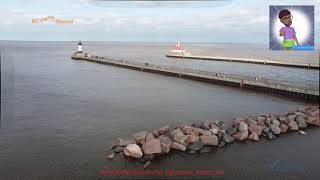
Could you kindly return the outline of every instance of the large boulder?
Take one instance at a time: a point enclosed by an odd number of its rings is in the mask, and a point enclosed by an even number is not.
[[[145,155],[146,154],[150,154],[161,153],[161,143],[159,139],[153,139],[149,141],[142,145],[142,149]]]
[[[234,141],[234,138],[228,134],[226,133],[222,135],[222,140],[227,143],[230,143]]]
[[[205,145],[218,145],[218,140],[217,136],[213,135],[204,135],[200,136],[200,138],[201,142]]]
[[[154,129],[152,132],[153,136],[156,138],[157,138],[161,135],[160,134],[158,129]]]
[[[141,150],[139,146],[136,144],[129,144],[129,146],[128,144],[124,150],[124,154],[127,156],[134,157],[134,158],[138,158],[142,156],[143,155]]]
[[[197,128],[194,127],[192,131],[192,133],[193,133],[199,136],[200,135],[200,131],[203,129]]]
[[[146,141],[149,141],[153,139],[156,139],[153,134],[154,133],[148,132],[146,135],[146,139],[145,137]]]
[[[296,117],[296,115],[294,114],[292,115],[288,115],[287,118],[286,123],[287,125],[291,122],[289,121],[294,121]]]
[[[216,123],[211,123],[209,127],[211,128],[209,129],[217,129],[219,132],[220,128]],[[225,125],[223,121],[222,121],[218,123],[220,126],[224,126]]]
[[[181,125],[180,128],[183,133],[189,135],[192,133],[194,128],[190,126],[185,125]]]
[[[200,135],[212,135],[211,131],[209,130],[200,129]]]
[[[118,153],[124,152],[123,151],[125,147],[126,146],[116,146],[113,150],[113,152]],[[134,143],[135,143],[135,142],[134,141]]]
[[[299,128],[306,128],[307,126],[307,124],[304,117],[299,115],[300,116],[295,117],[297,118],[295,119]]]
[[[171,148],[183,151],[185,151],[187,148],[185,145],[177,143],[178,142],[174,142],[171,144]]]
[[[284,116],[279,116],[278,120],[279,120],[280,123],[287,123],[285,124],[289,123],[285,121],[287,121],[287,118]]]
[[[306,117],[308,116],[304,113],[300,112],[295,112],[295,115],[305,117]]]
[[[277,120],[277,116],[279,115],[276,114],[270,114],[270,117],[271,121]]]
[[[248,125],[246,123],[242,122],[240,122],[239,125],[238,130],[241,131],[248,131]]]
[[[275,119],[276,120],[272,120],[272,124],[273,124],[278,127],[280,124],[280,122],[279,121]]]
[[[259,140],[259,136],[254,132],[252,132],[249,136],[248,138],[253,140],[258,141]]]
[[[176,141],[180,138],[186,135],[182,132],[180,128],[175,128],[177,129],[172,130],[170,133],[171,136],[174,141]]]
[[[267,132],[268,134],[271,128],[266,126],[263,128],[263,133],[267,134]]]
[[[279,128],[277,124],[270,124],[271,131],[275,134],[280,134],[281,133],[281,129]]]
[[[247,132],[249,131],[240,131],[233,135],[233,137],[237,140],[242,141],[248,138],[249,133]]]
[[[198,123],[194,122],[194,124],[193,122],[191,126],[197,128],[201,128],[201,125]]]
[[[242,122],[244,122],[248,119],[243,117],[239,117],[235,119],[234,119],[232,123],[234,124],[232,125],[238,124]]]
[[[130,144],[134,144],[136,143],[134,139],[121,138],[117,138],[113,143],[113,147],[118,146],[124,146],[124,147]]]
[[[308,116],[307,122],[308,124],[320,126],[320,121],[319,116]]]
[[[132,135],[133,139],[135,140],[137,144],[141,144],[141,145],[145,143],[146,141],[146,136],[147,132],[145,131],[140,131],[142,132],[138,132]]]
[[[184,145],[186,146],[190,144],[191,142],[191,136],[189,135],[183,135],[183,136],[176,138],[174,141]]]
[[[250,126],[248,128],[251,133],[253,132],[257,134],[259,137],[261,134],[263,129],[264,128],[260,126],[255,124],[250,124]]]
[[[247,118],[245,121],[245,123],[249,125],[254,124],[258,124],[258,123],[255,119],[251,118]]]
[[[191,133],[190,136],[190,143],[192,144],[199,141],[200,137],[199,139],[199,136],[194,133]]]
[[[319,109],[310,109],[306,111],[306,113],[308,116],[317,117],[318,116],[319,118]]]
[[[288,125],[289,129],[292,130],[298,130],[299,128],[297,124],[294,120],[290,120],[289,124]]]
[[[158,129],[159,134],[162,135],[168,132],[169,132],[170,128],[169,125],[165,125],[167,126],[164,126]]]
[[[260,117],[257,117],[257,125],[262,126],[266,125],[265,124],[265,122],[266,118],[262,116],[258,116]]]
[[[205,130],[209,130],[210,129],[209,124],[207,121],[202,121],[200,124],[200,128],[204,129]]]
[[[286,124],[282,123],[281,123],[279,127],[281,129],[281,133],[283,133],[287,132],[288,128],[288,126]]]
[[[168,137],[163,135],[162,134],[159,138],[161,145],[161,152],[166,153],[168,153],[170,150],[170,146],[171,148],[172,140]]]
[[[197,142],[193,144],[188,146],[188,148],[189,150],[198,151],[204,146],[204,143],[200,141]]]
[[[219,127],[220,129],[218,130],[222,131],[226,132],[226,131],[228,127],[227,123],[223,122],[225,121],[220,121],[220,126]]]
[[[236,126],[229,126],[227,129],[227,133],[230,135],[232,135],[236,133],[237,131],[238,126],[234,125]]]
[[[218,134],[219,130],[218,128],[213,128],[209,130],[211,131],[210,132],[215,135]]]

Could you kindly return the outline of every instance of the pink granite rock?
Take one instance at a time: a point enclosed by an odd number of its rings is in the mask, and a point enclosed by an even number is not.
[[[200,131],[200,135],[212,135],[211,131],[209,130],[200,129],[199,133]]]
[[[279,125],[280,130],[281,128],[281,133],[283,133],[287,132],[288,128],[288,126],[286,124],[282,123]]]
[[[298,130],[299,129],[297,123],[293,120],[291,120],[288,125],[289,129],[292,130]]]
[[[260,126],[255,124],[251,124],[248,129],[250,129],[248,130],[252,133],[253,132],[257,134],[259,137],[261,135],[263,128]]]
[[[183,136],[176,138],[175,141],[176,142],[184,145],[187,146],[190,144],[191,136],[189,135],[183,135]]]
[[[193,127],[185,125],[181,125],[180,128],[183,133],[189,135],[192,133],[193,129]]]
[[[172,140],[168,137],[163,135],[162,134],[159,138],[161,145],[161,152],[166,153],[168,153],[170,150],[170,146],[171,148]]]
[[[112,153],[108,155],[107,158],[109,159],[113,159],[115,154],[116,153]]]
[[[294,121],[296,116],[297,115],[289,115],[288,114],[286,123],[289,124],[291,122],[289,121]]]
[[[171,131],[172,138],[175,142],[176,141],[181,137],[185,136],[183,132],[182,132],[180,128],[177,128]]]
[[[319,116],[308,116],[308,118],[306,122],[309,124],[320,126],[320,121]]]
[[[259,136],[254,132],[252,132],[248,138],[256,141],[259,141]]]
[[[160,135],[167,133],[170,129],[171,128],[167,125],[165,126],[164,126],[158,129]]]
[[[161,153],[161,144],[159,139],[153,139],[149,141],[148,141],[144,144],[142,145],[142,149],[145,155],[146,154],[152,154]]]
[[[156,138],[158,138],[160,135],[158,129],[154,129],[152,132],[153,136]]]
[[[237,140],[242,141],[248,138],[248,131],[240,131],[235,134],[232,136]]]
[[[146,136],[147,132],[145,131],[140,131],[142,132],[138,132],[132,135],[133,139],[135,140],[137,144],[141,144],[141,145],[145,143],[146,141]]]
[[[142,156],[142,152],[140,148],[137,144],[129,144],[124,150],[124,154],[127,156],[138,158]]]
[[[190,143],[192,144],[198,141],[199,141],[199,136],[194,133],[191,133],[190,136]]]
[[[212,135],[204,135],[200,136],[200,141],[205,145],[218,145],[218,140],[217,136],[210,134]]]
[[[201,129],[199,128],[193,128],[193,131],[192,132],[197,135],[199,136],[200,134]]]
[[[152,133],[148,132],[146,136],[146,141],[149,141],[153,139],[156,139]]]
[[[129,144],[135,144],[136,143],[134,139],[121,138],[117,138],[113,143],[113,147],[118,146],[127,146]]]
[[[182,144],[176,143],[178,142],[174,142],[171,144],[171,148],[179,150],[184,151],[186,150],[186,146]]]
[[[310,116],[314,117],[319,116],[319,109],[315,110],[307,110],[307,115]]]

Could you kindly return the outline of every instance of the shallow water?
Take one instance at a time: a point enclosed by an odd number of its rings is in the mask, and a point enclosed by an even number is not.
[[[73,43],[1,42],[1,111],[0,148],[0,179],[36,179],[40,177],[44,179],[70,179],[153,178],[161,176],[109,176],[99,174],[99,170],[141,169],[143,164],[118,157],[114,161],[106,160],[106,155],[114,139],[118,137],[127,137],[137,131],[152,129],[168,124],[175,126],[182,122],[200,121],[209,119],[220,120],[228,120],[241,115],[256,115],[266,112],[285,112],[296,109],[296,105],[306,105],[306,102],[226,87],[136,71],[80,61],[71,60],[70,56],[75,47]],[[307,135],[303,136],[296,133],[287,134],[273,141],[262,140],[258,143],[251,142],[241,143],[235,143],[225,148],[210,153],[185,157],[178,153],[171,153],[153,161],[149,169],[160,170],[180,169],[185,170],[198,170],[207,169],[224,171],[224,175],[215,178],[226,179],[315,179],[320,176],[318,169],[318,157],[320,129],[306,129]],[[89,49],[103,55],[117,57],[113,53],[116,45],[93,43]],[[120,55],[136,59],[138,57],[153,57],[143,54],[145,49],[138,45],[127,44],[129,53]],[[153,51],[157,51],[158,47],[165,49],[163,45],[153,45]],[[289,68],[281,68],[290,76]],[[198,176],[198,178],[214,178],[207,176]],[[222,64],[219,70],[229,71],[224,69]],[[166,178],[182,178],[176,177],[162,176]],[[155,58],[155,62],[163,61]],[[192,178],[192,176],[187,176],[183,178]],[[166,62],[173,61],[167,58]],[[304,77],[302,72],[299,77]]]

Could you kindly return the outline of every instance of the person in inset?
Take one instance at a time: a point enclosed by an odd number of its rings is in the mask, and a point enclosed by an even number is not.
[[[296,45],[299,45],[299,43],[297,39],[295,29],[292,27],[290,27],[292,23],[293,16],[292,16],[290,11],[286,9],[284,9],[279,12],[279,16],[280,22],[284,24],[285,26],[280,29],[280,36],[283,36],[283,48],[285,49],[289,49]]]

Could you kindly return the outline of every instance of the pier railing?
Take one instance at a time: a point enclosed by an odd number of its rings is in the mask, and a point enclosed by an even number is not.
[[[305,63],[282,62],[281,62],[269,59],[246,58],[232,57],[228,57],[208,56],[191,55],[177,54],[167,54],[166,57],[177,58],[182,58],[200,60],[204,60],[219,61],[234,62],[243,63],[260,64],[264,65],[281,66],[297,68],[314,69],[320,69],[319,64]]]
[[[79,59],[93,62],[102,64],[106,64],[125,68],[154,73],[161,74],[183,78],[188,79],[211,83],[227,85],[249,89],[255,90],[263,92],[280,94],[285,95],[297,97],[301,97],[306,99],[319,100],[319,87],[317,86],[292,84],[288,82],[267,79],[256,77],[247,76],[231,74],[212,72],[208,71],[191,69],[178,67],[161,65],[155,64],[151,64],[147,62],[144,63],[126,60],[124,59],[121,60],[108,57],[95,56],[87,57],[80,55],[73,55],[71,59]]]

